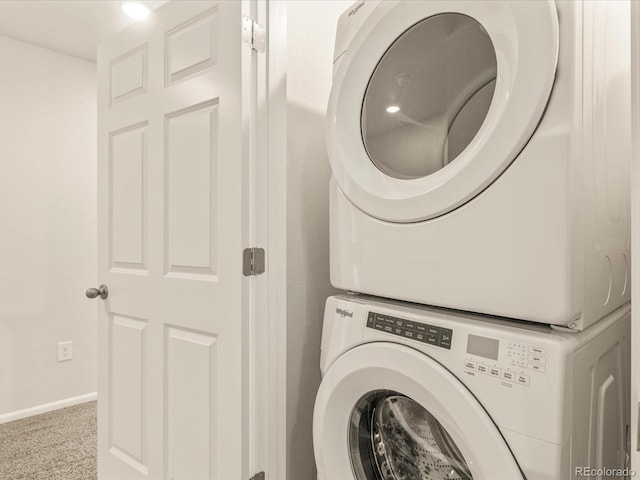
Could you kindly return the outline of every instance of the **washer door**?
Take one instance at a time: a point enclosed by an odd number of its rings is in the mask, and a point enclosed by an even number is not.
[[[450,1],[384,1],[370,14],[350,44],[335,74],[328,109],[328,150],[333,173],[340,187],[353,203],[368,214],[387,221],[412,222],[427,220],[451,211],[477,195],[504,171],[527,143],[541,119],[552,89],[558,56],[558,20],[554,3],[550,0],[528,1]]]
[[[522,473],[499,431],[484,409],[462,383],[438,363],[426,355],[408,347],[391,343],[369,343],[342,354],[328,370],[319,389],[314,412],[314,446],[319,480],[440,480],[523,479]]]

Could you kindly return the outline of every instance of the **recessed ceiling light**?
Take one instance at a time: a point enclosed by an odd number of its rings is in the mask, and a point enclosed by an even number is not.
[[[386,112],[391,113],[396,113],[400,111],[400,107],[396,105],[391,105],[386,108]]]
[[[123,3],[121,8],[126,15],[135,20],[143,20],[149,15],[150,11],[148,7],[142,3],[138,2],[131,1]]]

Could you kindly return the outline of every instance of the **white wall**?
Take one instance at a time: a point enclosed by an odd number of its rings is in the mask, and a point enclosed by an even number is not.
[[[331,86],[333,49],[338,16],[351,5],[351,1],[311,1],[294,0],[287,2],[288,47],[287,52],[287,125],[287,169],[288,173],[287,196],[287,284],[287,478],[291,480],[312,480],[316,476],[312,439],[312,416],[316,393],[321,379],[319,366],[322,317],[326,298],[336,292],[329,283],[329,243],[328,192],[330,172],[326,151],[324,127],[326,107]]]
[[[85,299],[84,290],[96,282],[96,65],[92,63],[4,37],[0,37],[0,172],[0,300],[0,416],[7,413],[96,391],[96,302]],[[57,363],[57,342],[73,340],[74,358],[70,361]]]

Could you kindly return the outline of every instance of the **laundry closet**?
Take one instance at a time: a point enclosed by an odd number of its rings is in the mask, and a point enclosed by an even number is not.
[[[326,300],[320,365],[323,375],[314,410],[314,445],[319,479],[379,480],[449,478],[552,480],[592,475],[627,475],[630,457],[630,306],[631,234],[630,209],[631,121],[630,6],[628,2],[363,2],[356,2],[339,19],[335,45],[333,83],[327,111],[327,146],[332,175],[330,183],[330,248],[332,285],[347,292]]]

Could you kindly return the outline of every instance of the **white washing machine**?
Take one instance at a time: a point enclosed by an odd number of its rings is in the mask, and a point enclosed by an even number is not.
[[[340,18],[336,42],[333,84],[328,108],[327,143],[333,176],[331,183],[331,281],[337,288],[420,303],[582,329],[629,301],[629,161],[630,155],[629,2],[517,1],[359,1]]]
[[[453,314],[446,310],[363,297],[336,296],[328,298],[324,318],[321,365],[323,376],[314,411],[313,436],[319,480],[518,480],[561,480],[579,478],[585,471],[593,474],[590,478],[622,478],[622,475],[597,469],[625,469],[627,455],[629,415],[629,353],[630,311],[628,303],[588,329],[578,333],[559,332],[545,325],[511,322],[469,314]]]

